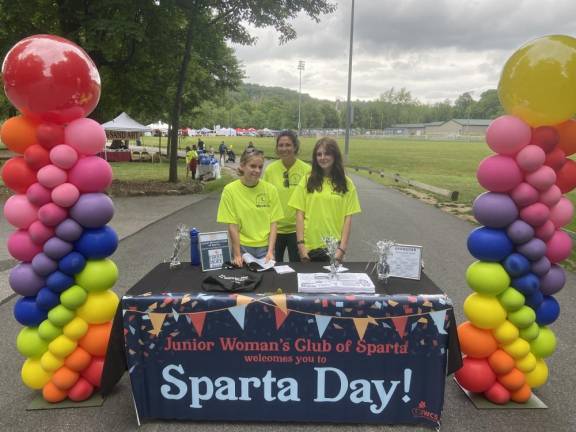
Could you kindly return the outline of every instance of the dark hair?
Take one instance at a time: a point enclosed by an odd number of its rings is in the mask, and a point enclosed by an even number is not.
[[[185,149],[186,151],[190,151],[191,149],[188,145]]]
[[[192,149],[195,150],[197,149],[197,146],[196,145],[192,145]]]
[[[324,137],[317,141],[314,147],[312,157],[312,170],[307,182],[307,190],[310,194],[315,191],[321,191],[324,178],[324,173],[317,161],[316,153],[320,147],[324,147],[326,151],[334,157],[334,164],[333,164],[330,176],[330,180],[335,191],[344,194],[348,192],[347,180],[344,169],[342,155],[336,141],[332,138]]]
[[[281,137],[287,137],[291,140],[295,150],[295,154],[299,153],[300,143],[297,134],[291,130],[283,130],[277,135],[276,140],[276,149],[277,151],[279,141]]]
[[[263,158],[264,160],[264,152],[261,150],[260,150],[253,147],[247,149],[241,154],[240,161],[239,165],[245,165],[248,161],[251,158],[255,156],[259,156]],[[243,170],[238,166],[237,170],[240,175],[244,174]]]

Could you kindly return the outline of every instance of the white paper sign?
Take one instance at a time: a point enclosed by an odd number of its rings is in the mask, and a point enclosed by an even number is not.
[[[231,257],[228,235],[227,231],[199,233],[199,248],[202,270],[205,271],[221,269],[226,261],[230,261]]]
[[[335,276],[328,273],[297,273],[298,283],[298,291],[302,293],[375,293],[375,287],[372,281],[368,275],[364,273],[342,273]]]
[[[422,246],[413,245],[395,244],[391,249],[388,261],[390,268],[390,277],[396,277],[410,279],[420,280],[421,276],[422,260]]]

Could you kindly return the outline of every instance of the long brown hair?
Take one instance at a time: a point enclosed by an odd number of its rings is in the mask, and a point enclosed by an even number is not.
[[[334,159],[334,163],[331,170],[330,177],[331,184],[335,191],[344,194],[348,192],[348,188],[347,184],[342,155],[336,141],[332,138],[324,137],[317,141],[313,149],[312,164],[312,168],[310,176],[307,183],[307,190],[310,194],[315,191],[321,192],[324,178],[324,173],[317,160],[316,153],[320,147],[324,147],[326,152],[332,155]]]

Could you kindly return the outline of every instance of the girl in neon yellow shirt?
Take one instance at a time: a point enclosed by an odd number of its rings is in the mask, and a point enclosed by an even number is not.
[[[243,264],[242,254],[247,252],[258,258],[265,258],[266,262],[274,259],[274,252],[277,233],[277,222],[283,218],[283,213],[276,188],[269,183],[260,179],[264,162],[263,152],[253,148],[243,152],[240,161],[240,178],[226,185],[223,191],[218,209],[217,222],[228,224],[228,231],[231,242],[234,264],[240,268]]]
[[[340,243],[335,258],[342,261],[348,245],[351,227],[351,215],[362,212],[360,206],[355,186],[352,181],[345,174],[340,150],[335,140],[328,138],[321,138],[316,144],[313,151],[313,160],[311,174],[303,179],[295,190],[288,205],[296,209],[296,226],[297,242],[301,261],[315,260],[320,261],[328,261],[323,238],[330,237],[338,239]]]

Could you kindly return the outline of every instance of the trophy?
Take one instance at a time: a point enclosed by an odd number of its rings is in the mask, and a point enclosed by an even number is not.
[[[387,283],[388,279],[390,276],[390,267],[389,263],[390,253],[392,248],[395,244],[395,242],[390,240],[379,240],[376,244],[376,255],[377,253],[376,271],[378,279]]]
[[[326,249],[330,262],[330,273],[333,278],[336,277],[341,266],[340,262],[336,258],[336,253],[339,247],[339,241],[335,238],[331,236],[323,236],[322,239],[326,245]]]
[[[174,269],[180,267],[181,263],[180,258],[182,251],[186,246],[188,240],[189,242],[189,228],[183,224],[179,224],[177,227],[176,234],[174,238],[173,247],[173,252],[169,260],[170,266],[169,264],[170,269]]]

